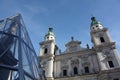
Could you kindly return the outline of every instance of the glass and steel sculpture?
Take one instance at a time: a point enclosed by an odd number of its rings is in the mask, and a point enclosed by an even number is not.
[[[45,78],[42,70],[39,64],[38,59],[32,44],[30,38],[26,29],[22,18],[20,14],[16,14],[18,15],[1,20],[0,21],[0,80],[45,80]]]

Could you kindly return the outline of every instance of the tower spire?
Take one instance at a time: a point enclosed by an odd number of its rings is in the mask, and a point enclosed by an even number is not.
[[[96,24],[101,24],[101,23],[97,21],[95,17],[91,17],[92,23],[91,21],[91,26],[95,25]]]

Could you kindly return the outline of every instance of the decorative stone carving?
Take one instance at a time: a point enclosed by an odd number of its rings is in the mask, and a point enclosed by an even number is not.
[[[91,64],[89,62],[85,62],[81,65],[84,66],[89,66]]]
[[[112,58],[110,55],[106,57],[106,60],[111,60]]]
[[[102,48],[97,47],[99,48],[97,48],[95,47],[96,52],[102,52]]]
[[[99,37],[102,37],[103,35],[103,33],[99,33]]]
[[[64,65],[60,68],[63,70],[64,69],[68,69],[70,67],[68,65]]]
[[[104,56],[105,58],[110,55],[110,53],[109,49],[106,49],[101,52],[103,52],[102,56],[103,54],[103,58]]]
[[[77,59],[73,60],[71,60],[71,65],[75,65],[79,64],[79,60]]]
[[[81,59],[84,61],[87,61],[89,56],[90,55],[84,55],[82,57],[81,55]]]
[[[66,59],[62,60],[61,59],[61,63],[64,64],[62,65],[67,64],[68,60]]]
[[[105,51],[104,53],[105,55],[109,55],[111,53],[109,51]]]
[[[61,65],[62,63],[61,67],[62,71],[64,69],[68,69],[69,68],[67,62],[68,64],[68,60],[66,59],[62,60],[61,61]]]
[[[43,62],[41,65],[42,68],[45,68],[46,66],[46,62]]]

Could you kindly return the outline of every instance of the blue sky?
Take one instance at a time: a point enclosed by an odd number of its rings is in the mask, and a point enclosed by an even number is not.
[[[104,27],[108,27],[109,29],[110,34],[114,42],[115,41],[116,41],[118,50],[119,50],[120,53],[120,36],[119,38],[120,32],[120,0],[0,0],[0,19],[2,19],[16,14],[17,13],[21,13],[23,18],[29,34],[37,54],[39,53],[39,42],[44,40],[44,36],[47,31],[51,23],[54,29],[54,32],[56,36],[56,42],[59,48],[63,51],[65,50],[64,44],[65,44],[71,40],[71,36],[74,36],[75,40],[79,40],[82,42],[81,46],[86,47],[87,42],[91,47],[92,45],[90,37],[90,30],[91,16],[95,16],[97,20],[98,20],[102,23]]]

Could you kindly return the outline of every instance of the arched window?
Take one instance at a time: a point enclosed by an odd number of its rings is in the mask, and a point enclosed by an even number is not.
[[[49,49],[45,48],[44,53],[45,54],[47,54],[48,50]]]
[[[114,67],[113,61],[108,61],[109,66],[110,68]]]
[[[102,42],[106,42],[105,41],[103,37],[100,37],[100,41]]]
[[[85,68],[84,66],[85,72],[85,73],[89,73],[89,67],[87,65]]]
[[[63,70],[63,76],[67,76],[67,70]]]
[[[78,74],[78,70],[77,67],[74,67],[74,73],[75,75]]]

